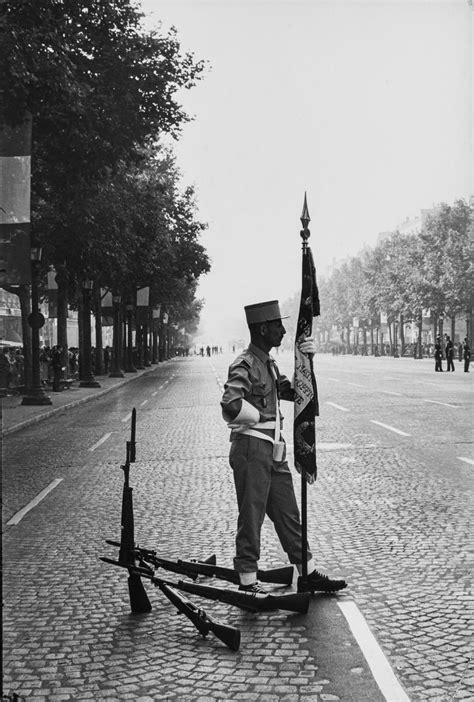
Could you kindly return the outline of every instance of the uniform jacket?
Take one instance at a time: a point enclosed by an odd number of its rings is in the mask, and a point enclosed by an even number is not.
[[[221,402],[223,417],[228,423],[234,418],[229,410],[229,405],[240,399],[244,399],[254,406],[260,413],[260,422],[275,421],[276,417],[276,407],[277,399],[294,401],[294,391],[288,378],[279,373],[274,360],[271,356],[250,343],[249,347],[235,359],[229,368],[228,378],[224,388],[224,392]],[[271,369],[270,364],[274,364],[276,379]]]

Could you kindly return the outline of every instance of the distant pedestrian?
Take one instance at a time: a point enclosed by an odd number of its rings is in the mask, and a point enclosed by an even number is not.
[[[465,337],[463,343],[463,350],[464,368],[464,372],[469,372],[470,358],[471,354],[468,339],[469,338]]]
[[[461,362],[463,358],[463,343],[460,341],[458,345],[458,360]]]
[[[446,335],[446,344],[445,348],[447,364],[447,372],[451,371],[454,372],[455,370],[453,359],[454,354],[454,350],[453,343],[449,335]]]
[[[106,346],[104,350],[103,356],[104,360],[104,370],[106,374],[109,373],[111,358],[111,351],[109,346]]]
[[[10,387],[11,377],[11,364],[9,356],[6,348],[0,348],[0,388],[2,396],[7,395]]]
[[[62,367],[62,355],[63,355],[61,346],[54,346],[52,352],[51,362],[53,373],[53,391],[57,392],[61,391],[61,377],[63,368]]]
[[[443,372],[442,365],[442,351],[441,338],[437,337],[434,349],[435,367],[435,372]]]

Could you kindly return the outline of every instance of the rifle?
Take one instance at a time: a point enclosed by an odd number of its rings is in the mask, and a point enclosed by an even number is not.
[[[216,564],[216,557],[214,555],[205,560],[187,560],[179,559],[175,561],[165,559],[156,555],[156,551],[136,546],[133,552],[135,558],[139,560],[141,565],[144,563],[151,563],[158,568],[163,568],[172,572],[185,575],[195,581],[199,575],[218,578],[235,584],[239,584],[239,575],[234,569],[218,566]],[[284,567],[266,570],[258,570],[257,574],[257,578],[262,582],[286,585],[291,585],[293,579],[294,571],[293,566],[286,566]],[[113,546],[120,546],[120,544],[111,540],[106,540],[106,543]]]
[[[121,535],[119,557],[120,565],[135,566],[136,560],[134,555],[135,543],[134,538],[133,489],[129,484],[130,463],[135,462],[136,450],[135,434],[136,430],[136,411],[133,407],[131,425],[131,440],[126,442],[126,462],[120,467],[124,472],[124,482],[122,500],[121,523]],[[128,582],[130,605],[133,613],[141,613],[150,612],[152,608],[139,574],[135,572],[130,567]]]
[[[235,651],[239,650],[240,640],[240,631],[232,626],[225,625],[213,619],[203,610],[197,607],[188,599],[178,593],[176,589],[163,581],[157,585],[163,593],[177,609],[179,613],[185,614],[199,631],[204,639],[210,631],[231,649]]]
[[[286,610],[304,614],[308,611],[310,596],[308,592],[283,595],[260,594],[254,593],[228,590],[194,583],[188,583],[180,580],[176,583],[158,578],[152,574],[149,567],[134,566],[102,556],[101,561],[114,565],[126,568],[133,574],[147,578],[155,585],[159,587],[164,584],[191,594],[225,603],[252,612],[265,611]]]

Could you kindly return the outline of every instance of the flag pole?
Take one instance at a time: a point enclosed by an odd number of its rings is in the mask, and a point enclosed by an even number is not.
[[[301,465],[301,527],[302,549],[302,574],[303,585],[307,580],[308,574],[307,570],[308,562],[307,521],[307,483],[305,462],[303,461]],[[310,231],[308,227],[310,219],[307,203],[306,191],[305,191],[303,209],[300,219],[303,229],[299,232],[302,239],[302,262],[307,251],[308,243],[308,239],[310,235]]]

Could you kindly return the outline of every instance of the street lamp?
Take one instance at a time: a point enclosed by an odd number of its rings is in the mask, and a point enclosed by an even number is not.
[[[94,378],[92,371],[91,348],[91,332],[90,305],[91,293],[93,286],[93,281],[85,278],[82,282],[83,308],[83,354],[84,356],[82,366],[83,378],[80,383],[80,387],[101,387],[100,383]]]
[[[52,401],[44,392],[41,385],[40,368],[40,350],[39,329],[45,324],[45,319],[38,307],[38,275],[42,254],[42,247],[31,247],[30,253],[32,274],[31,287],[31,301],[32,311],[28,317],[28,323],[32,330],[32,373],[31,386],[28,394],[23,397],[22,405],[51,405]]]
[[[132,322],[134,306],[133,303],[129,303],[126,304],[127,332],[127,346],[125,364],[125,372],[136,372],[133,360],[132,335]]]
[[[111,370],[108,377],[125,377],[121,369],[120,361],[121,347],[121,331],[120,308],[121,296],[117,294],[112,296],[113,310],[113,339],[112,362]]]

